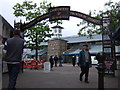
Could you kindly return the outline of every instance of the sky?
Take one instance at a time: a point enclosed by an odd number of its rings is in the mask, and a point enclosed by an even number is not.
[[[70,10],[81,12],[87,14],[88,14],[91,9],[91,11],[98,10],[96,11],[103,10],[104,8],[104,4],[110,0],[47,0],[47,2],[51,2],[53,4],[51,5],[60,6],[70,6]],[[18,18],[14,17],[13,12],[14,12],[12,8],[16,3],[18,3],[22,4],[23,1],[26,1],[24,0],[0,0],[0,13],[13,27],[14,25],[14,20],[18,21],[22,18]],[[79,27],[77,25],[81,20],[81,19],[74,17],[70,17],[70,20],[63,20],[63,24],[59,26],[61,26],[65,28],[62,31],[62,36],[64,37],[68,36],[72,36],[77,35],[78,31],[79,31]],[[38,3],[44,0],[27,0],[28,1],[32,1],[36,3]],[[111,0],[114,2],[119,2],[119,0]],[[55,25],[54,24],[52,25],[51,26],[51,27]]]

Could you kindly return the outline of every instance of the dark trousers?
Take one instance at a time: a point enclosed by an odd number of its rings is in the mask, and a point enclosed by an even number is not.
[[[80,78],[81,80],[84,74],[85,74],[85,81],[88,81],[89,67],[83,66],[79,67],[81,68]]]
[[[21,67],[21,66],[20,62],[19,64],[7,64],[8,68],[9,78],[8,88],[15,88],[17,78]]]
[[[55,61],[55,67],[57,67],[57,61]]]
[[[52,62],[50,62],[51,66],[51,70],[53,67],[54,63]]]
[[[75,66],[75,60],[72,60],[72,65]]]

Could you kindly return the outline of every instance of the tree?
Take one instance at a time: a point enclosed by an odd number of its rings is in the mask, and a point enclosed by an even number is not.
[[[28,38],[27,43],[27,47],[33,50],[34,49],[36,49],[36,60],[37,58],[38,51],[37,50],[41,48],[40,43],[41,42],[46,41],[46,38],[50,38],[53,34],[50,32],[53,30],[50,30],[49,24],[50,23],[47,18],[46,20],[44,20],[38,23],[34,26],[24,31],[25,35],[25,37],[27,37]],[[25,23],[29,22],[33,20],[38,17],[38,16],[43,15],[43,14],[48,12],[48,8],[52,7],[51,3],[47,3],[47,1],[40,2],[38,6],[37,3],[33,3],[32,1],[25,1],[21,4],[17,3],[18,4],[14,5],[13,10],[14,8],[14,14],[16,17],[20,17],[25,18]]]
[[[92,11],[94,12],[90,11],[89,14],[91,16],[93,16],[97,18],[101,18],[101,20],[103,15],[107,15],[110,19],[111,25],[109,24],[107,27],[109,28],[108,33],[109,37],[110,35],[109,31],[110,32],[114,32],[115,29],[119,26],[120,22],[120,16],[119,9],[119,5],[116,1],[116,3],[110,1],[106,3],[105,2],[105,6],[104,4],[106,10],[100,11],[98,11],[98,14],[96,10]],[[82,29],[80,29],[78,34],[81,36],[84,36],[89,35],[87,36],[92,37],[93,34],[101,34],[102,32],[102,27],[88,22],[84,20],[81,20],[83,21],[76,25],[80,27]]]

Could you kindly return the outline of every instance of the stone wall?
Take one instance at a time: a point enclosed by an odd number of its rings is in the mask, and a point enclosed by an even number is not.
[[[55,55],[59,56],[60,55],[65,51],[67,50],[67,41],[60,39],[53,39],[55,40],[50,40],[48,43],[48,50],[47,61],[51,55]]]

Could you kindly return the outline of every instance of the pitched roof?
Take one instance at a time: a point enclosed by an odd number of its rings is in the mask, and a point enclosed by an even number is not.
[[[102,35],[100,34],[96,34],[95,36],[94,34],[92,38],[91,38],[87,36],[77,36],[79,35],[75,36],[63,37],[60,39],[65,40],[66,40],[68,44],[69,43],[78,43],[87,42],[98,41],[102,41]],[[48,45],[48,42],[43,42],[45,43],[41,43],[41,45]],[[107,41],[108,39],[109,41],[109,37],[107,36],[105,36]],[[51,40],[53,40],[52,38]]]
[[[67,40],[69,44],[70,43],[75,43],[86,42],[97,41],[101,41],[102,39],[102,35],[100,35],[96,34],[95,36],[94,34],[92,38],[91,38],[87,36],[76,36],[64,37],[61,39]]]
[[[14,29],[7,21],[4,17],[0,15],[0,17],[2,18],[2,22],[11,30],[15,30]]]

